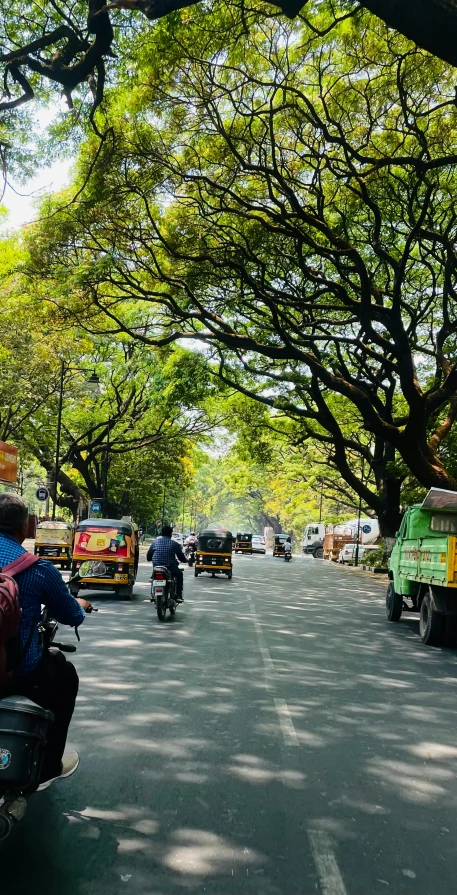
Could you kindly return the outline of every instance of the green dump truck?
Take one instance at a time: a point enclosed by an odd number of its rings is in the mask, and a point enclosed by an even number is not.
[[[389,582],[386,599],[387,618],[391,621],[399,621],[404,610],[420,613],[419,630],[423,643],[438,646],[446,640],[455,642],[457,635],[457,493],[438,489],[431,489],[422,504],[409,507],[405,512],[390,559]]]

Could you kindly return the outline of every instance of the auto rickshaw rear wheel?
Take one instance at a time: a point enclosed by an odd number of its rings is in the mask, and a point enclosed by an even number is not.
[[[230,570],[227,574],[228,581],[229,580],[233,579],[232,578],[232,573]]]
[[[199,573],[196,567],[194,570],[194,577],[196,577],[197,578]]]

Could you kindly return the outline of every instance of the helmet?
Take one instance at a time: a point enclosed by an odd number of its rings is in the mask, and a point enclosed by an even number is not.
[[[195,531],[191,531],[190,534],[191,536],[195,536],[196,535]]]

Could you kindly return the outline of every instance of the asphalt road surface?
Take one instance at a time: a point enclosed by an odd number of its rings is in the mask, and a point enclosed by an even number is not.
[[[457,891],[457,652],[426,647],[418,639],[416,619],[388,625],[384,616],[384,586],[372,577],[312,559],[295,557],[290,565],[270,556],[234,558],[234,579],[194,578],[192,569],[185,570],[185,603],[174,618],[160,624],[148,599],[149,568],[143,559],[132,603],[98,594],[99,613],[85,619],[76,661],[82,683],[69,743],[81,752],[81,767],[74,776],[31,798],[25,819],[0,849],[1,895],[321,895],[455,895]]]

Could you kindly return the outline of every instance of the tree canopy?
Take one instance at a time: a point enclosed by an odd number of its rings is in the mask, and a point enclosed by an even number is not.
[[[346,18],[321,38],[329,6],[323,4],[320,34],[305,20],[287,24],[260,12],[247,32],[242,15],[235,21],[231,4],[216,6],[217,28],[209,29],[206,10],[195,9],[191,21],[182,16],[153,30],[125,90],[114,92],[110,114],[113,138],[102,148],[87,142],[81,161],[81,176],[89,163],[93,175],[77,202],[59,212],[60,196],[45,224],[32,234],[30,272],[36,271],[64,313],[86,316],[93,331],[123,332],[147,345],[164,347],[184,338],[205,346],[224,383],[301,423],[303,436],[327,444],[343,478],[383,518],[388,531],[397,527],[404,465],[423,487],[456,485],[442,449],[457,414],[455,201],[457,146],[455,139],[455,94],[452,73],[441,63],[367,19]],[[373,472],[379,501],[374,501],[367,479],[354,471],[354,454]]]

